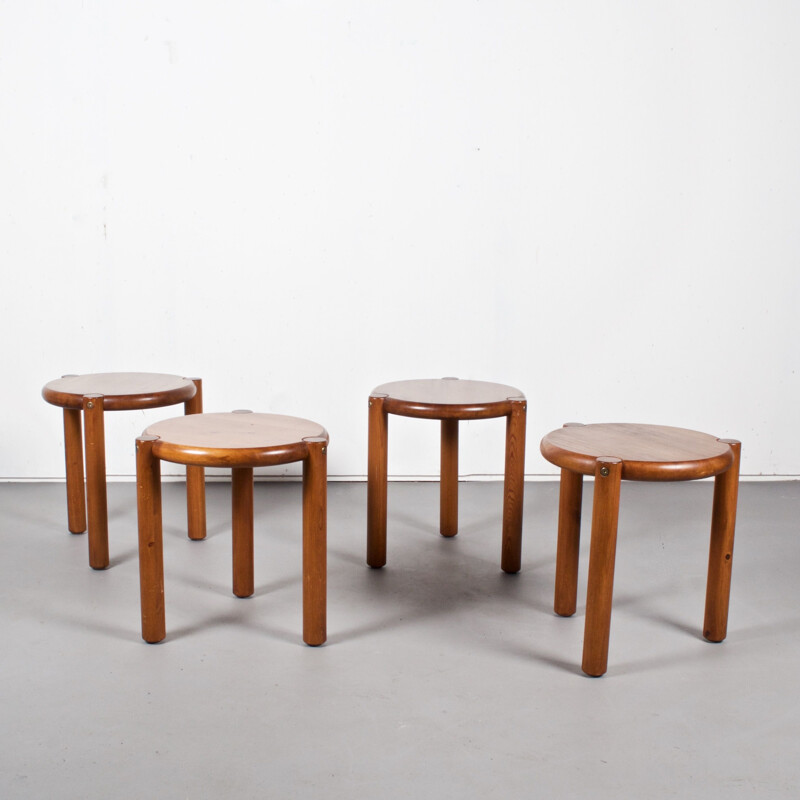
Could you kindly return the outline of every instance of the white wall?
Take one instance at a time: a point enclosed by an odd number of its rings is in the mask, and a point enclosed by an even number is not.
[[[800,260],[800,4],[773,0],[708,2],[519,2],[299,0],[292,2],[4,2],[0,4],[0,238],[3,362],[1,477],[63,476],[61,415],[38,396],[43,383],[64,373],[116,370],[164,371],[204,377],[207,411],[242,407],[308,416],[329,427],[331,474],[363,476],[366,470],[366,397],[375,384],[400,378],[454,375],[515,384],[529,395],[528,473],[555,472],[537,453],[540,436],[565,421],[656,421],[742,439],[745,474],[800,474],[798,365]],[[435,424],[391,418],[390,471],[395,474],[435,474],[438,432]],[[465,424],[462,436],[462,473],[499,473],[502,469],[502,421]],[[162,412],[108,415],[108,467],[114,475],[133,473],[132,438]]]

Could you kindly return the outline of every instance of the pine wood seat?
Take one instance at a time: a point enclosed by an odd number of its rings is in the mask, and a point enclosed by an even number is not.
[[[525,433],[527,400],[515,387],[490,382],[444,378],[399,381],[380,385],[369,396],[368,511],[367,564],[375,569],[386,564],[388,419],[389,414],[441,421],[440,524],[440,533],[447,537],[456,536],[458,529],[458,421],[507,417],[501,568],[510,574],[520,570],[524,480]]]
[[[303,461],[303,640],[310,645],[322,645],[326,639],[326,575],[327,431],[317,423],[294,417],[245,411],[172,418],[150,425],[136,441],[142,636],[149,643],[159,642],[166,637],[164,594],[160,464],[162,460],[194,467],[226,467],[232,469],[233,593],[239,597],[250,597],[254,591],[253,540],[253,468]]]
[[[704,630],[705,639],[720,643],[726,635],[737,502],[741,443],[736,440],[717,438],[701,432],[665,426],[617,423],[584,425],[571,423],[544,436],[540,448],[544,457],[561,469],[555,599],[554,607],[557,614],[570,617],[576,609],[583,475],[594,475],[595,479],[582,669],[589,675],[601,676],[607,668],[620,490],[620,480],[657,481],[679,481],[715,477]]]
[[[82,409],[84,396],[91,394],[103,395],[104,410],[138,410],[172,405],[192,399],[197,391],[193,380],[175,375],[154,373],[124,372],[119,373],[101,373],[78,375],[67,375],[46,384],[42,392],[44,399],[52,404],[66,408]]]
[[[192,379],[170,374],[131,372],[65,375],[48,383],[42,389],[42,396],[48,403],[63,408],[66,468],[68,527],[71,533],[82,533],[87,530],[87,510],[88,523],[89,563],[93,569],[106,569],[109,564],[104,422],[104,412],[151,409],[184,403],[186,415],[202,412],[202,383],[200,379]],[[190,510],[204,508],[204,487],[202,470],[191,468],[186,471]],[[204,518],[189,525],[194,531],[204,530]],[[85,434],[82,445],[82,412]],[[85,488],[84,483],[84,445],[85,449]]]
[[[490,382],[450,378],[406,380],[384,384],[375,388],[371,394],[373,398],[383,396],[385,412],[393,414],[419,418],[468,420],[507,416],[511,411],[513,401],[525,401],[525,396],[515,387]]]

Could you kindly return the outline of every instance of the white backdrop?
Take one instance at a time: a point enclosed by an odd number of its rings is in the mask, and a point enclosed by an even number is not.
[[[163,371],[204,377],[206,410],[246,408],[308,416],[330,429],[330,474],[363,477],[366,472],[366,395],[387,380],[452,375],[514,384],[529,396],[527,473],[555,474],[537,451],[541,435],[566,421],[646,421],[694,428],[743,440],[743,473],[800,475],[800,429],[798,364],[800,271],[800,4],[792,2],[611,2],[298,0],[294,2],[36,2],[0,2],[0,237],[3,361],[1,478],[63,477],[61,414],[38,396],[43,383],[64,373],[121,370]],[[390,471],[394,476],[436,474],[437,424],[391,418]],[[502,420],[463,425],[461,472],[474,475],[502,472]],[[108,469],[115,476],[133,474],[133,437],[163,412],[108,414]]]

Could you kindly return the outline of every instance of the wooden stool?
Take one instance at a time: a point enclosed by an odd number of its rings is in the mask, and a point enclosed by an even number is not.
[[[165,627],[160,464],[161,460],[197,467],[230,467],[232,472],[233,593],[239,597],[250,597],[254,591],[253,546],[253,468],[303,461],[303,638],[308,645],[322,645],[326,639],[326,459],[328,435],[324,428],[314,422],[294,417],[237,411],[230,413],[201,414],[164,420],[148,427],[136,441],[142,636],[148,643],[160,642],[166,635]]]
[[[152,409],[184,402],[186,415],[202,412],[202,383],[200,379],[189,379],[174,375],[150,373],[101,373],[81,375],[67,375],[46,384],[41,393],[47,402],[63,408],[66,467],[66,481],[69,531],[75,534],[85,532],[88,506],[89,565],[95,569],[106,569],[109,563],[104,424],[104,411]],[[187,472],[187,489],[190,520],[189,528],[202,538],[205,528],[204,476],[201,469],[189,468]],[[81,441],[81,410],[85,421],[85,447],[86,485],[84,494],[84,453]]]
[[[445,378],[413,380],[389,383],[377,387],[369,397],[368,506],[367,564],[376,569],[386,564],[387,482],[388,414],[441,420],[440,533],[447,537],[456,536],[458,528],[458,421],[502,417],[507,417],[505,463],[503,529],[501,567],[505,572],[514,573],[520,571],[523,505],[526,410],[526,398],[514,387],[486,382]]]
[[[582,669],[590,676],[601,676],[607,668],[620,488],[620,480],[659,481],[683,481],[715,476],[704,628],[704,637],[718,643],[726,637],[739,476],[740,442],[680,428],[635,424],[600,424],[584,425],[572,423],[546,435],[540,444],[543,456],[561,469],[558,539],[554,611],[561,616],[571,616],[576,610],[578,565],[583,475],[594,475],[595,480]]]

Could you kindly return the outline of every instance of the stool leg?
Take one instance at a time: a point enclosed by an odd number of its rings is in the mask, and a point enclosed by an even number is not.
[[[599,457],[596,464],[586,614],[582,669],[589,676],[603,676],[607,667],[612,601],[622,464],[620,459],[609,457]]]
[[[67,502],[68,516],[68,527],[71,533],[83,533],[86,529],[86,511],[82,433],[81,410],[64,408],[63,413],[65,448]]]
[[[90,394],[83,397],[83,407],[85,431],[86,484],[88,519],[89,564],[93,569],[106,569],[109,564],[107,504],[104,428],[104,411],[103,396],[99,394]]]
[[[526,400],[511,398],[511,411],[507,418],[506,429],[503,522],[501,569],[507,573],[517,573],[521,567],[522,529],[524,493],[524,476],[526,433]]]
[[[457,419],[442,419],[441,424],[440,494],[440,532],[442,536],[449,537],[456,536],[458,529],[458,454],[459,432]]]
[[[735,460],[727,471],[716,476],[714,489],[709,562],[704,625],[704,637],[711,642],[722,642],[726,636],[730,591],[734,537],[737,508],[739,476],[741,443],[735,440],[721,440],[730,445]]]
[[[326,597],[327,555],[326,545],[327,513],[327,441],[321,439],[307,439],[309,453],[303,464],[303,638],[306,645],[317,646],[326,642]]]
[[[388,416],[384,409],[384,396],[370,396],[369,401],[368,469],[367,506],[367,563],[370,567],[379,568],[386,564],[387,489],[388,429]]]
[[[205,498],[204,467],[186,466],[188,534],[191,540],[204,540],[206,536],[206,507]],[[196,388],[196,393],[194,397],[184,403],[185,415],[201,413],[203,408],[202,397],[202,380],[198,378],[192,378]]]
[[[576,612],[582,500],[583,475],[566,469],[561,469],[555,590],[554,611],[561,616],[571,616]]]
[[[250,597],[254,592],[253,504],[253,468],[232,468],[232,542],[233,564],[233,593],[239,597]]]
[[[149,643],[155,643],[165,639],[165,623],[163,559],[160,460],[153,455],[153,443],[159,438],[154,436],[141,436],[136,441],[137,463],[137,497],[142,638]]]

